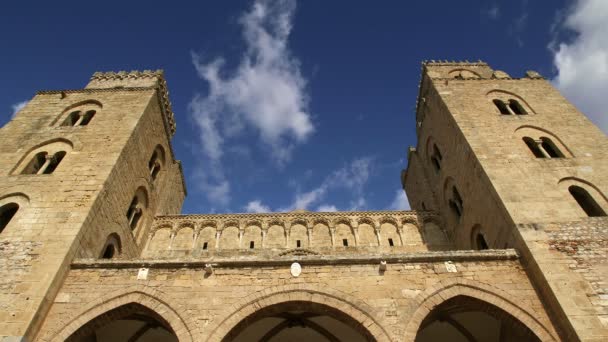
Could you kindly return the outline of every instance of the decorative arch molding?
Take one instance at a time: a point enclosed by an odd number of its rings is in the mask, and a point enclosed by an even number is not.
[[[141,305],[161,316],[171,327],[180,342],[190,342],[196,340],[192,337],[199,335],[198,328],[190,329],[197,326],[191,319],[187,320],[182,317],[189,317],[179,310],[179,308],[174,308],[169,305],[167,300],[164,299],[165,295],[161,292],[143,285],[136,285],[110,293],[86,304],[83,310],[74,315],[69,322],[61,330],[56,333],[47,341],[56,342],[60,342],[64,341],[86,323],[111,310],[127,304],[134,303]]]
[[[96,107],[100,109],[104,108],[103,107],[103,104],[99,101],[92,99],[86,99],[88,100],[79,101],[68,106],[58,115],[52,121],[50,125],[51,126],[55,126],[58,122],[62,122],[65,118],[67,113],[69,112],[73,109],[79,107]]]
[[[608,199],[600,189],[592,183],[586,180],[577,177],[569,176],[571,177],[566,177],[561,179],[558,181],[558,185],[564,186],[571,185],[582,185],[589,188],[593,189],[604,201],[608,202]]]
[[[566,157],[573,157],[575,156],[565,143],[556,135],[550,131],[546,129],[537,126],[529,125],[522,125],[515,129],[514,132],[518,138],[523,138],[521,137],[533,135],[532,139],[533,138],[540,138],[544,135],[552,139],[558,143],[558,148],[561,150],[566,152]]]
[[[453,78],[460,77],[463,79],[478,79],[482,78],[480,74],[476,72],[469,69],[463,68],[457,68],[449,71],[448,76]]]
[[[9,193],[2,195],[0,195],[0,205],[11,202],[15,202],[21,206],[28,204],[29,204],[30,200],[29,196],[21,192],[11,192],[13,193]]]
[[[505,99],[512,98],[518,101],[523,105],[525,110],[530,114],[536,114],[536,113],[526,100],[520,96],[513,92],[505,90],[499,89],[495,89],[486,93],[486,96],[490,102],[494,99],[499,99],[503,100]]]
[[[380,313],[362,301],[348,294],[333,289],[324,285],[322,289],[312,284],[293,284],[289,285],[277,286],[253,293],[235,304],[228,306],[215,317],[217,318],[208,329],[209,335],[206,341],[211,342],[219,342],[235,327],[244,319],[259,310],[270,306],[287,302],[302,301],[325,305],[340,311],[365,327],[376,341],[393,341],[388,332],[380,325],[379,320]]]
[[[500,289],[478,281],[473,281],[466,279],[447,279],[439,282],[417,295],[414,299],[413,305],[416,307],[411,315],[406,315],[410,320],[403,323],[406,327],[405,334],[403,341],[415,341],[416,336],[423,321],[427,316],[435,307],[448,300],[457,296],[468,296],[491,304],[501,309],[515,318],[528,328],[542,341],[559,341],[555,335],[553,329],[546,327],[534,314],[533,310],[515,299],[511,295]]]
[[[10,170],[9,174],[12,175],[19,174],[26,166],[36,153],[46,149],[50,153],[61,151],[68,153],[73,150],[77,150],[81,147],[79,143],[75,144],[70,140],[64,138],[58,137],[59,138],[47,139],[36,144],[32,147],[27,150],[21,157],[14,167]]]

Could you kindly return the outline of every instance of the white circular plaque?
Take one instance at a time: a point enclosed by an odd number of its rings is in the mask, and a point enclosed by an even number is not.
[[[292,263],[290,270],[292,275],[292,276],[297,277],[301,274],[302,269],[300,264],[296,262]]]

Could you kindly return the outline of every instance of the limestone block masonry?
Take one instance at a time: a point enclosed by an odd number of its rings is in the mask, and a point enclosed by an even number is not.
[[[530,71],[516,79],[481,62],[423,61],[416,113],[418,144],[409,150],[408,165],[400,177],[414,210],[320,213],[299,210],[285,213],[179,215],[186,191],[180,162],[175,159],[170,140],[177,131],[163,71],[96,72],[84,89],[40,91],[0,132],[0,341],[278,341],[282,340],[359,341],[608,341],[608,197],[608,139],[537,73]]]

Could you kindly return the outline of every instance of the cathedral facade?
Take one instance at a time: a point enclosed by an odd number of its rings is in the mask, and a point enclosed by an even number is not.
[[[186,191],[182,170],[170,143],[176,127],[162,71],[95,73],[84,89],[40,91],[0,132],[0,342],[35,341],[131,342],[176,341],[500,341],[608,341],[608,138],[536,72],[528,71],[523,78],[514,78],[481,62],[423,61],[416,110],[417,146],[409,149],[407,168],[400,177],[413,211],[319,212],[296,211],[283,213],[179,215]]]

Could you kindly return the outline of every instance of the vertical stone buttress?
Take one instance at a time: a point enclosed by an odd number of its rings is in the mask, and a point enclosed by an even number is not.
[[[174,158],[170,140],[175,130],[174,120],[162,71],[95,73],[86,88],[77,90],[41,91],[8,123],[0,131],[0,205],[15,203],[20,207],[0,234],[0,341],[32,341],[51,304],[55,301],[68,267],[74,257],[97,258],[101,256],[108,241],[117,241],[115,257],[137,257],[144,246],[154,215],[179,214],[185,194],[181,165]],[[40,157],[50,164],[57,151],[66,152],[54,170],[30,172],[41,166],[32,164],[30,159]],[[129,225],[130,208],[137,193],[138,210],[141,214],[136,225]],[[159,151],[154,159],[161,169],[152,177],[150,161],[155,150]]]
[[[519,251],[526,269],[556,326],[563,340],[608,341],[608,221],[606,217],[589,217],[570,192],[572,186],[585,189],[604,213],[608,212],[608,138],[560,94],[550,83],[534,72],[527,72],[524,78],[511,78],[504,72],[492,70],[486,63],[425,62],[422,66],[422,76],[417,104],[417,147],[410,149],[407,171],[401,177],[413,210],[425,209],[439,212],[456,246],[461,249],[483,248],[482,238],[490,248],[514,247]]]

